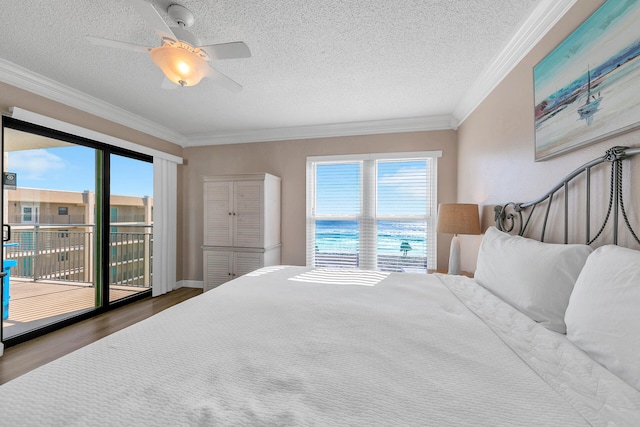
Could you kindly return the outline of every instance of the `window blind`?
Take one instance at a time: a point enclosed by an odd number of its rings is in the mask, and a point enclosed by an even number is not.
[[[360,244],[361,193],[362,187],[362,162],[354,162],[316,163],[315,168],[315,174],[314,181],[321,184],[314,186],[315,198],[312,208],[313,225],[315,230],[312,236],[313,265],[321,267],[358,267],[359,262]]]
[[[307,265],[319,267],[354,267],[387,271],[423,271],[436,266],[436,235],[435,231],[437,159],[441,152],[421,152],[319,157],[310,157],[307,161]]]

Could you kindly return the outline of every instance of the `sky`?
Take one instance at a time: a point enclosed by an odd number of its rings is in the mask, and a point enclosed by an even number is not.
[[[12,151],[7,153],[6,171],[17,173],[17,186],[21,187],[82,192],[86,190],[95,191],[95,150],[91,148],[77,145],[67,146],[43,149]],[[111,159],[111,194],[115,195],[136,196],[153,196],[153,164],[120,156],[113,155]]]
[[[427,174],[425,161],[386,161],[378,163],[376,182],[377,194],[377,215],[397,215],[426,214],[426,186]],[[361,164],[357,162],[352,163],[322,164],[317,165],[316,214],[321,215],[359,215],[361,207],[360,195],[361,177]]]

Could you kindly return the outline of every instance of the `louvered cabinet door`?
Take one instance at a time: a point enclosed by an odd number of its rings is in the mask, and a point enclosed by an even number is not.
[[[205,250],[203,262],[204,264],[204,290],[205,292],[233,279],[234,259],[234,255],[233,251],[213,250]]]
[[[263,195],[264,193],[262,181],[237,181],[234,186],[234,211],[235,215],[234,240],[234,246],[252,248],[260,248],[264,246],[263,232]]]
[[[204,188],[204,246],[233,246],[234,211],[233,202],[233,192],[234,184],[231,182],[206,182]]]
[[[264,253],[246,252],[235,252],[234,257],[234,263],[233,276],[238,277],[246,274],[251,272],[264,266]]]

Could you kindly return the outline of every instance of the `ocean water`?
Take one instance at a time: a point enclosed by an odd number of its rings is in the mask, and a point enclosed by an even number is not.
[[[395,256],[404,255],[402,247],[408,248],[405,242],[410,246],[405,255],[409,257],[426,257],[426,222],[390,221],[377,221],[377,232],[378,254]],[[358,221],[317,220],[316,225],[316,251],[322,253],[346,253],[353,254],[358,252],[358,243],[360,235]]]

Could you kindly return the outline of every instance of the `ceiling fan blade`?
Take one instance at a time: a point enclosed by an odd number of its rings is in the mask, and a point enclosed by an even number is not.
[[[110,47],[111,48],[116,48],[140,52],[147,53],[151,48],[145,46],[124,42],[108,39],[101,38],[90,36],[86,36],[85,38],[94,45]]]
[[[242,90],[242,86],[233,80],[226,76],[220,72],[212,68],[211,67],[207,77],[215,82],[218,85],[234,93],[238,93]]]
[[[135,7],[138,12],[152,27],[155,30],[156,34],[162,38],[167,38],[176,41],[178,40],[170,28],[158,12],[153,6],[153,5],[144,0],[131,0],[131,4]]]
[[[241,58],[247,58],[252,56],[248,46],[244,42],[238,41],[240,42],[234,42],[201,46],[200,49],[205,51],[212,60],[228,59]]]

